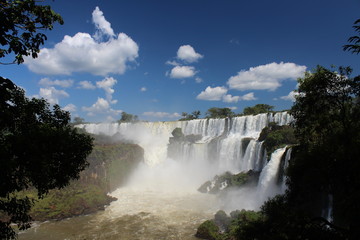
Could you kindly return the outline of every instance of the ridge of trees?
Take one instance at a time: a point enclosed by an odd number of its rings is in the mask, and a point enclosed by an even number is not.
[[[10,224],[16,223],[19,230],[24,230],[30,227],[31,218],[29,212],[35,201],[27,196],[21,197],[18,192],[31,188],[36,190],[39,198],[44,197],[51,189],[62,188],[68,185],[72,179],[79,179],[79,173],[88,166],[87,157],[92,152],[93,140],[89,135],[81,133],[70,125],[70,113],[62,110],[59,105],[52,106],[44,99],[29,98],[25,97],[25,92],[10,80],[0,76],[0,207],[0,239],[14,239],[18,236]],[[12,54],[16,55],[11,63],[21,64],[24,60],[24,56],[30,56],[36,58],[41,46],[47,38],[41,30],[51,30],[55,22],[63,24],[61,16],[53,11],[48,5],[41,4],[45,1],[25,0],[0,0],[0,59]]]

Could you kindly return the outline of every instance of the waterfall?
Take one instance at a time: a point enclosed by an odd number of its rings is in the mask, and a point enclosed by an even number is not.
[[[277,178],[281,159],[286,150],[286,146],[285,148],[278,149],[271,154],[271,156],[270,160],[265,166],[261,172],[258,185],[259,196],[261,199],[266,200],[266,199],[274,196],[281,193],[281,187],[278,186],[277,182]]]
[[[195,188],[216,175],[222,174],[226,171],[234,174],[251,170],[259,172],[262,170],[259,189],[271,188],[273,175],[278,167],[281,156],[285,150],[278,151],[272,155],[271,160],[267,163],[266,154],[261,142],[257,140],[263,128],[274,122],[280,125],[289,124],[293,119],[286,111],[277,113],[270,113],[221,119],[199,119],[187,121],[159,122],[113,123],[85,124],[76,126],[94,134],[104,134],[140,145],[144,150],[145,165],[152,167],[154,171],[159,171],[154,175],[149,175],[143,166],[143,177],[148,175],[148,179],[142,178],[142,182],[150,182],[159,177],[157,184],[162,181],[169,181],[176,183],[193,181]],[[168,142],[175,128],[180,128],[186,140]],[[172,180],[160,179],[160,178],[161,167],[173,172],[165,175]]]

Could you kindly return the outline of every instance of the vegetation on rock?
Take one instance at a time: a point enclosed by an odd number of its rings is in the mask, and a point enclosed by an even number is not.
[[[199,187],[198,191],[204,193],[209,193],[214,194],[218,193],[222,190],[232,187],[240,187],[245,185],[254,184],[258,181],[259,173],[251,170],[247,171],[249,172],[242,172],[237,174],[233,174],[229,172],[225,172],[225,173],[219,176],[215,176],[213,180],[212,181],[208,181],[203,184]]]
[[[280,126],[275,123],[270,123],[269,126],[264,128],[260,134],[258,141],[264,141],[264,143],[263,143],[268,155],[269,155],[277,149],[285,146],[286,145],[290,145],[295,144],[298,142],[295,136],[294,132],[294,128],[288,125]]]

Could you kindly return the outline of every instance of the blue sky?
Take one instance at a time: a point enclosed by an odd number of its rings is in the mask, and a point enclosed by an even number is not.
[[[202,115],[211,107],[231,107],[235,113],[242,112],[245,107],[261,103],[273,105],[276,110],[288,109],[292,106],[291,93],[297,87],[296,79],[319,64],[328,67],[332,65],[354,67],[354,75],[360,73],[358,68],[359,56],[342,51],[342,45],[346,44],[349,36],[356,35],[352,28],[353,22],[360,17],[360,1],[348,0],[339,1],[307,0],[302,1],[278,0],[271,1],[199,0],[158,0],[126,0],[122,1],[110,0],[88,0],[66,1],[47,1],[64,19],[65,25],[55,25],[53,30],[45,32],[48,38],[38,58],[34,60],[29,58],[21,65],[0,65],[0,73],[25,89],[28,97],[43,97],[71,112],[73,117],[78,116],[92,122],[119,120],[122,111],[138,115],[140,119],[154,121],[169,121],[179,119],[182,112],[201,111]]]

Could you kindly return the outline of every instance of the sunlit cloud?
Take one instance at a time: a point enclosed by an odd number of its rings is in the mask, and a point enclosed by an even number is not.
[[[207,88],[198,95],[197,96],[196,98],[200,100],[215,101],[221,100],[223,96],[227,93],[227,89],[224,87],[215,87],[213,88],[209,86]]]
[[[76,72],[90,73],[94,75],[105,76],[109,74],[123,74],[128,67],[129,63],[134,62],[138,55],[139,48],[136,42],[132,40],[126,33],[114,34],[110,24],[105,19],[102,13],[97,6],[93,13],[93,22],[96,28],[96,33],[94,37],[87,33],[78,32],[73,36],[64,36],[63,40],[55,45],[54,48],[42,48],[36,60],[30,57],[25,58],[25,63],[30,70],[36,73],[54,75],[69,75]],[[100,40],[102,36],[111,36],[106,42],[101,42]]]
[[[188,45],[183,45],[181,46],[180,46],[177,52],[177,58],[186,62],[189,63],[197,62],[200,59],[204,56],[196,52],[192,46]]]
[[[248,70],[242,70],[235,76],[230,77],[227,83],[230,89],[243,90],[266,90],[273,91],[281,86],[281,82],[288,79],[295,80],[303,75],[306,70],[306,66],[298,65],[294,63],[285,63],[281,62],[279,63],[272,63],[255,67],[253,67]]]
[[[170,77],[173,78],[186,78],[193,77],[196,73],[195,68],[191,66],[176,66],[171,70],[170,75]]]

